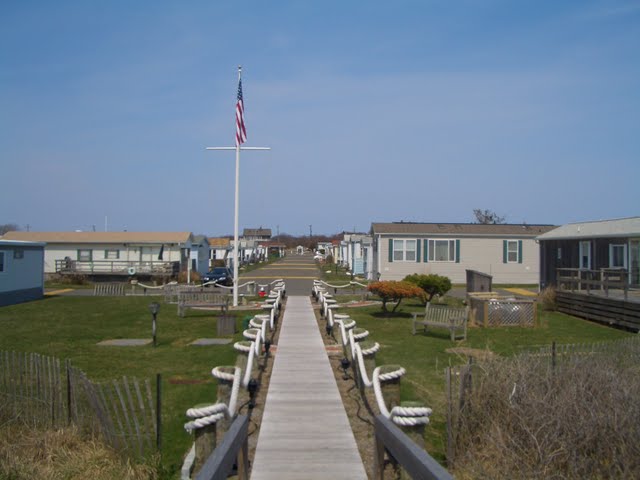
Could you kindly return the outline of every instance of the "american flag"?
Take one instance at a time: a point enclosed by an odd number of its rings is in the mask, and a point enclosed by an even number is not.
[[[242,87],[241,80],[239,80],[237,96],[236,113],[236,146],[238,146],[245,142],[247,137],[246,132],[244,121],[244,111],[243,100]]]

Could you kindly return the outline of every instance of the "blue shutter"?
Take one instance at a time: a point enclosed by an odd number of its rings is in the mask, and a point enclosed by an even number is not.
[[[421,243],[419,239],[416,239],[416,261],[418,264],[421,260]]]
[[[393,239],[389,239],[389,247],[388,260],[391,264],[393,261]]]
[[[507,240],[503,240],[503,263],[507,264],[507,255],[508,257],[507,248],[508,248],[507,244]]]
[[[427,263],[428,261],[429,254],[428,245],[428,239],[426,239],[424,240],[423,257],[423,262]]]
[[[518,243],[518,263],[520,263],[521,265],[523,258],[523,251],[522,253],[523,244],[522,240],[519,240]]]
[[[457,239],[455,241],[456,250],[455,257],[455,263],[460,263],[460,241],[461,240]]]

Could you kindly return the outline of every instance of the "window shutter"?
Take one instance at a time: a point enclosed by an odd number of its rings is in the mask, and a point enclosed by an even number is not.
[[[523,251],[522,253],[523,244],[522,240],[519,240],[518,243],[518,263],[520,263],[521,265],[523,258]]]
[[[424,240],[423,257],[423,262],[427,263],[428,261],[429,254],[428,245],[428,239],[426,239]]]
[[[419,239],[416,239],[416,261],[418,264],[421,260],[421,243]]]
[[[461,240],[457,239],[455,241],[456,250],[455,257],[455,263],[460,263],[460,241]]]
[[[503,263],[507,264],[507,259],[508,255],[507,250],[508,246],[507,245],[507,240],[503,240]]]
[[[389,239],[389,246],[388,259],[389,263],[392,263],[393,261],[393,239]]]

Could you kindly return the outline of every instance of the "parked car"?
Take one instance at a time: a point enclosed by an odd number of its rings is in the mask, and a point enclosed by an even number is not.
[[[229,286],[233,286],[233,275],[229,268],[225,267],[215,267],[215,268],[202,276],[202,283],[211,282],[215,282],[220,285]]]

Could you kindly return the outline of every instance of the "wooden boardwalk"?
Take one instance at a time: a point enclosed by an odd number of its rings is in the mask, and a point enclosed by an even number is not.
[[[282,322],[277,351],[268,392],[251,475],[251,480],[274,479],[280,480],[293,479],[367,479],[366,474],[336,383],[315,318],[309,296],[289,296]]]

